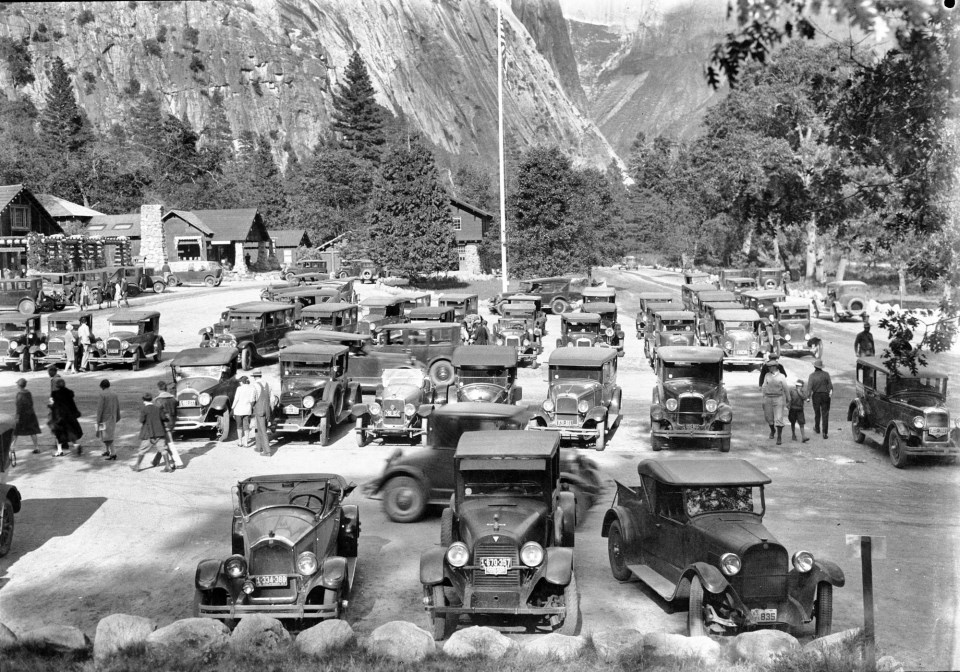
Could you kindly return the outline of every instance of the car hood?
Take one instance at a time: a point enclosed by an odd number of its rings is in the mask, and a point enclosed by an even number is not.
[[[561,395],[573,395],[579,397],[596,392],[602,387],[597,381],[582,381],[554,382],[550,388],[550,397],[554,400]]]
[[[393,384],[385,387],[382,394],[382,399],[400,399],[406,402],[418,402],[420,399],[422,388],[408,384]]]
[[[291,546],[295,545],[313,530],[316,526],[317,522],[312,512],[302,507],[294,506],[274,506],[252,513],[245,522],[244,529],[247,539],[252,543],[270,537],[287,542]]]
[[[107,338],[112,338],[120,340],[128,340],[139,336],[138,332],[130,331],[114,331],[108,335]]]
[[[695,334],[692,332],[658,332],[659,345],[694,345]]]
[[[310,392],[314,390],[322,388],[327,384],[330,379],[328,378],[311,377],[307,378],[287,378],[282,381],[282,392],[287,393],[292,393],[296,392],[303,393]]]
[[[208,377],[188,377],[180,380],[177,384],[177,395],[188,390],[193,390],[199,393],[207,391],[217,385],[219,381]]]
[[[499,385],[486,383],[472,383],[458,388],[457,393],[457,397],[459,401],[467,401],[501,403],[507,399],[507,390]]]
[[[460,507],[460,528],[461,538],[470,548],[480,538],[493,534],[500,534],[514,539],[519,546],[531,540],[543,543],[546,538],[547,515],[548,511],[546,504],[540,500],[511,497],[490,497],[464,502]]]
[[[758,515],[731,512],[706,514],[694,517],[690,526],[700,530],[711,544],[717,546],[723,551],[731,551],[741,554],[743,550],[758,543],[763,542],[778,544],[777,540],[763,524]]]
[[[666,381],[662,383],[665,393],[675,396],[690,393],[698,393],[706,397],[713,397],[717,395],[719,389],[719,385],[715,383],[707,381],[692,379],[675,379],[677,380]]]

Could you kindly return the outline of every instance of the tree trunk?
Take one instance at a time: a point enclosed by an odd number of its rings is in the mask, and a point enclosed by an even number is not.
[[[903,300],[906,293],[906,268],[902,267],[898,268],[899,284],[899,297],[902,308],[903,305]]]
[[[745,255],[749,255],[752,249],[752,242],[754,231],[752,226],[747,230],[742,247],[742,251]]]
[[[806,264],[805,277],[809,280],[813,278],[816,272],[817,256],[816,245],[817,247],[817,233],[816,218],[812,216],[807,225],[807,235]]]
[[[845,251],[841,256],[838,263],[835,280],[838,282],[844,281],[845,271],[848,264],[848,257]]]
[[[821,242],[817,247],[816,257],[815,274],[816,280],[820,283],[826,283],[825,252],[825,250]]]
[[[775,263],[774,265],[779,265],[783,262],[781,262],[780,246],[778,237],[775,233],[772,238],[772,256]]]

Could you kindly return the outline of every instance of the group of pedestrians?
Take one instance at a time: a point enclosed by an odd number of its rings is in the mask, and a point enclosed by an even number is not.
[[[89,370],[93,344],[93,336],[89,323],[85,320],[81,320],[75,334],[72,324],[67,323],[64,338],[64,348],[66,363],[63,373],[74,373]],[[76,362],[76,358],[78,350],[82,358],[78,368]],[[50,366],[55,369],[55,365]]]
[[[253,374],[253,382],[246,376],[240,377],[240,384],[235,394],[234,401],[231,409],[236,420],[239,447],[248,447],[250,442],[250,435],[254,435],[255,448],[257,453],[266,456],[270,455],[268,428],[272,420],[272,400],[271,391],[268,384],[262,380],[262,373],[256,370]]]
[[[833,392],[832,379],[819,358],[814,361],[814,371],[809,377],[805,386],[802,379],[798,379],[791,388],[788,382],[785,370],[776,355],[771,355],[760,374],[760,386],[763,398],[762,405],[765,421],[770,430],[769,438],[776,438],[776,444],[781,445],[784,425],[789,421],[793,440],[797,439],[796,429],[799,425],[801,443],[805,443],[809,441],[805,433],[805,416],[804,409],[806,402],[810,400],[814,413],[814,433],[821,434],[824,439],[828,439],[830,402]]]

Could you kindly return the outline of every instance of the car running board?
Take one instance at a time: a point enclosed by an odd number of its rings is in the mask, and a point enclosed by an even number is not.
[[[885,431],[866,428],[861,428],[861,432],[865,435],[866,438],[882,446],[885,446],[886,440]]]
[[[355,570],[357,563],[357,557],[347,558],[346,557],[347,571],[348,591],[352,589],[353,582],[355,575]]]
[[[631,564],[627,566],[630,571],[667,601],[672,601],[676,595],[677,587],[674,583],[668,580],[648,566],[640,564]]]

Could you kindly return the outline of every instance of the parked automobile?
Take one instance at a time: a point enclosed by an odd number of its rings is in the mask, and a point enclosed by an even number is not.
[[[18,311],[23,314],[30,315],[40,311],[48,311],[57,309],[53,301],[42,292],[42,279],[36,276],[26,278],[14,279],[0,279],[0,310]]]
[[[573,554],[576,521],[575,494],[562,490],[560,478],[559,438],[555,435],[514,430],[468,432],[461,436],[454,458],[454,494],[441,519],[440,547],[427,550],[421,555],[420,578],[424,591],[424,604],[432,619],[434,639],[445,639],[455,629],[460,616],[513,615],[571,636],[579,632],[581,617]]]
[[[453,380],[448,388],[448,399],[451,403],[455,401],[484,402],[514,404],[522,399],[522,389],[517,380],[518,359],[516,350],[512,347],[492,345],[469,345],[456,348],[453,354],[452,363],[454,370]]]
[[[67,359],[65,347],[65,336],[68,324],[72,325],[75,337],[82,322],[88,325],[93,335],[93,313],[89,311],[80,311],[68,313],[58,313],[50,315],[47,320],[47,332],[40,335],[40,341],[34,354],[34,368],[46,367],[50,365],[65,364]],[[74,338],[74,358],[77,363],[81,362],[82,354],[79,338]],[[91,342],[96,342],[94,337]]]
[[[217,441],[223,442],[229,438],[231,423],[231,409],[240,380],[236,377],[238,353],[234,348],[198,348],[186,348],[179,352],[170,364],[174,388],[172,392],[177,400],[177,412],[173,432],[177,434],[189,431],[212,431]]]
[[[639,309],[636,316],[636,330],[638,339],[644,338],[648,330],[648,323],[653,311],[654,307],[662,304],[681,303],[676,309],[683,309],[680,297],[674,293],[668,292],[642,292],[637,295],[639,302]]]
[[[689,270],[684,272],[683,277],[684,281],[684,285],[709,284],[716,288],[716,287],[711,280],[711,275],[705,272]]]
[[[273,300],[276,302],[298,304],[301,309],[306,307],[313,306],[329,302],[337,302],[341,297],[341,292],[336,287],[328,287],[320,285],[304,285],[291,290],[277,292]]]
[[[784,286],[786,273],[785,269],[781,267],[763,267],[756,270],[757,287],[770,290]]]
[[[290,291],[294,291],[300,288],[299,284],[288,282],[282,282],[280,283],[271,283],[262,289],[259,296],[260,300],[265,301],[275,301],[278,295]]]
[[[762,318],[767,319],[772,315],[774,310],[773,306],[776,302],[785,300],[787,295],[781,290],[776,289],[772,290],[755,290],[745,291],[740,294],[739,299],[745,308],[755,310]]]
[[[352,413],[356,421],[356,435],[358,446],[363,447],[372,440],[390,438],[412,439],[418,441],[426,441],[426,423],[420,414],[421,406],[435,403],[435,389],[427,376],[420,368],[384,369],[373,403],[358,403],[353,406]]]
[[[330,280],[329,274],[321,271],[305,271],[292,276],[288,282],[298,286],[321,285]]]
[[[450,384],[454,374],[452,359],[454,351],[461,344],[461,329],[458,323],[412,322],[404,324],[385,324],[378,334],[378,339],[374,348],[382,352],[406,353],[413,356],[419,365],[427,370],[432,383],[438,387]]]
[[[362,300],[360,304],[361,318],[359,333],[376,334],[384,324],[404,323],[409,319],[404,315],[403,305],[405,301],[401,296],[386,295],[388,296],[373,296]]]
[[[685,446],[705,440],[718,446],[720,452],[730,452],[732,411],[723,382],[723,349],[708,347],[663,346],[658,349],[654,367],[657,378],[650,407],[651,446],[654,451],[659,451],[670,441],[680,441]]]
[[[724,352],[724,367],[740,366],[757,367],[762,366],[771,350],[766,324],[755,311],[740,308],[709,311],[701,322],[703,329],[703,343],[708,346],[721,348]]]
[[[707,303],[715,304],[720,303],[729,303],[735,306],[739,303],[735,294],[732,292],[724,290],[714,290],[710,291],[700,291],[695,293],[692,300],[693,306],[693,310],[698,316],[702,318]]]
[[[287,303],[271,302],[249,302],[228,307],[217,324],[200,330],[201,341],[199,347],[219,347],[236,348],[238,352],[238,362],[244,371],[251,369],[259,357],[278,351],[280,339],[297,328],[300,312],[299,306]]]
[[[475,315],[479,314],[479,298],[477,294],[467,293],[448,293],[439,295],[437,303],[438,307],[454,308],[455,320],[462,321],[469,315]]]
[[[755,278],[749,277],[738,277],[737,276],[724,278],[721,285],[722,289],[733,292],[736,296],[745,291],[757,290],[757,286]]]
[[[46,303],[50,306],[50,310],[61,310],[71,302],[71,294],[77,282],[76,275],[73,273],[43,272],[38,275],[42,282],[42,291],[46,298]]]
[[[577,312],[562,314],[560,321],[561,331],[560,336],[557,340],[556,348],[575,347],[608,347],[600,340],[601,325],[600,316],[594,313]]]
[[[949,376],[945,371],[931,366],[919,368],[916,374],[901,368],[896,375],[890,371],[879,357],[858,358],[856,365],[856,397],[849,407],[847,414],[854,440],[861,444],[869,437],[888,451],[891,462],[897,468],[904,468],[914,456],[957,457],[960,453],[960,420],[952,423],[947,405]]]
[[[359,508],[343,503],[356,486],[335,473],[265,474],[241,480],[233,489],[233,519],[231,529],[232,555],[224,559],[204,559],[198,565],[195,578],[194,616],[217,619],[232,624],[245,615],[260,614],[279,619],[294,619],[304,624],[344,616],[355,575],[360,527]]]
[[[600,316],[600,327],[599,336],[600,344],[616,349],[620,357],[624,356],[624,333],[618,320],[616,303],[608,302],[584,302],[582,306],[582,312],[596,314]]]
[[[616,288],[604,285],[602,286],[584,287],[581,292],[581,299],[584,304],[591,303],[607,303],[616,304]]]
[[[5,368],[12,367],[22,372],[31,371],[34,357],[39,350],[39,346],[42,341],[40,330],[40,315],[27,315],[17,312],[0,313],[0,366]]]
[[[534,306],[534,314],[536,325],[541,329],[541,336],[547,336],[547,315],[540,296],[535,294],[525,294],[517,293],[505,298],[501,305],[500,314],[504,315],[507,307],[516,304],[524,305],[527,310],[532,302]]]
[[[91,365],[107,366],[118,365],[128,366],[135,371],[139,369],[144,358],[152,357],[155,362],[160,362],[165,345],[164,340],[159,331],[160,313],[156,311],[136,310],[123,310],[107,317],[108,331],[106,338],[97,338],[91,360]]]
[[[654,365],[659,348],[663,346],[699,346],[698,323],[695,313],[686,310],[658,309],[653,312],[652,327],[646,340],[645,338],[645,354],[652,368]]]
[[[742,268],[725,268],[720,270],[719,275],[719,289],[729,289],[725,286],[731,278],[744,278],[749,276],[748,272]],[[756,286],[753,280],[754,287]]]
[[[430,306],[432,301],[432,295],[428,292],[415,293],[405,294],[400,297],[403,299],[401,306],[404,315],[409,319],[410,311],[416,308]]]
[[[819,318],[825,312],[836,324],[842,320],[853,319],[863,320],[866,314],[868,285],[861,281],[837,281],[827,283],[826,288],[827,297],[821,302],[814,299],[814,315]]]
[[[622,392],[616,380],[618,358],[612,349],[556,349],[550,355],[545,378],[549,385],[546,399],[533,412],[529,425],[529,429],[557,432],[562,439],[583,442],[593,442],[597,451],[605,450],[608,433],[618,425],[622,416]]]
[[[449,323],[461,321],[456,318],[456,308],[450,304],[443,306],[424,306],[411,309],[407,314],[408,319],[413,322],[418,321],[445,322]]]
[[[276,412],[276,431],[282,433],[306,433],[311,440],[318,439],[321,446],[328,445],[331,430],[351,418],[353,406],[361,402],[361,390],[358,383],[350,381],[347,374],[348,347],[324,344],[296,344],[284,348],[279,352],[281,383],[280,402]]]
[[[810,310],[810,303],[804,299],[795,299],[774,303],[774,310],[770,318],[770,339],[774,353],[778,355],[790,353],[808,354],[816,358],[821,358],[823,350],[822,340],[812,333]]]
[[[681,302],[686,310],[697,312],[698,308],[698,304],[696,294],[703,291],[710,292],[714,292],[718,291],[715,285],[702,283],[686,284],[681,286]]]
[[[304,273],[315,273],[324,275],[330,277],[327,261],[322,259],[301,259],[296,262],[285,267],[280,275],[290,283],[297,275]]]
[[[807,550],[797,551],[788,562],[788,551],[762,523],[765,512],[764,488],[772,479],[744,459],[712,458],[694,460],[656,458],[638,463],[639,485],[626,485],[617,481],[617,493],[602,523],[601,536],[607,539],[610,570],[617,581],[629,581],[635,576],[667,602],[685,600],[688,604],[687,632],[691,636],[736,632],[760,628],[791,629],[815,620],[815,635],[820,638],[832,632],[833,588],[845,585],[845,574],[835,562],[817,558]]]
[[[6,556],[11,549],[15,530],[15,515],[21,511],[22,496],[17,487],[7,482],[7,474],[13,465],[12,458],[12,445],[14,438],[13,434],[15,425],[13,415],[4,413],[0,417],[0,477],[0,532],[0,557]]]
[[[101,304],[105,301],[112,301],[113,296],[103,296],[109,281],[109,274],[106,269],[102,268],[90,269],[76,272],[76,278],[78,282],[84,283],[88,286],[92,303]]]
[[[526,363],[534,368],[538,366],[537,358],[543,351],[542,337],[543,333],[539,325],[536,304],[532,302],[516,302],[511,299],[501,307],[502,316],[498,322],[493,325],[491,339],[495,344],[514,348],[520,363]]]
[[[636,270],[638,267],[638,263],[636,257],[631,255],[623,257],[619,265],[618,266],[619,270]]]
[[[318,303],[301,310],[301,323],[304,328],[308,328],[355,333],[359,330],[359,308],[356,304],[330,302]]]
[[[144,267],[134,266],[111,266],[103,269],[108,275],[108,280],[114,284],[126,283],[128,296],[133,297],[152,289],[157,294],[164,292],[167,286],[159,272],[155,275],[148,273]]]
[[[383,273],[382,267],[371,259],[360,259],[342,260],[337,274],[339,278],[353,277],[357,277],[363,282],[373,283],[381,277]]]
[[[220,263],[216,261],[195,260],[191,261],[168,261],[169,270],[163,278],[168,286],[197,285],[201,284],[211,288],[219,286],[222,282],[224,270]]]
[[[582,290],[589,285],[589,281],[581,278],[563,277],[542,277],[521,280],[518,294],[539,295],[543,306],[555,314],[560,314],[571,310],[571,304],[578,302],[582,299]],[[502,302],[512,294],[508,293],[499,295],[490,300],[490,311],[498,315]]]

